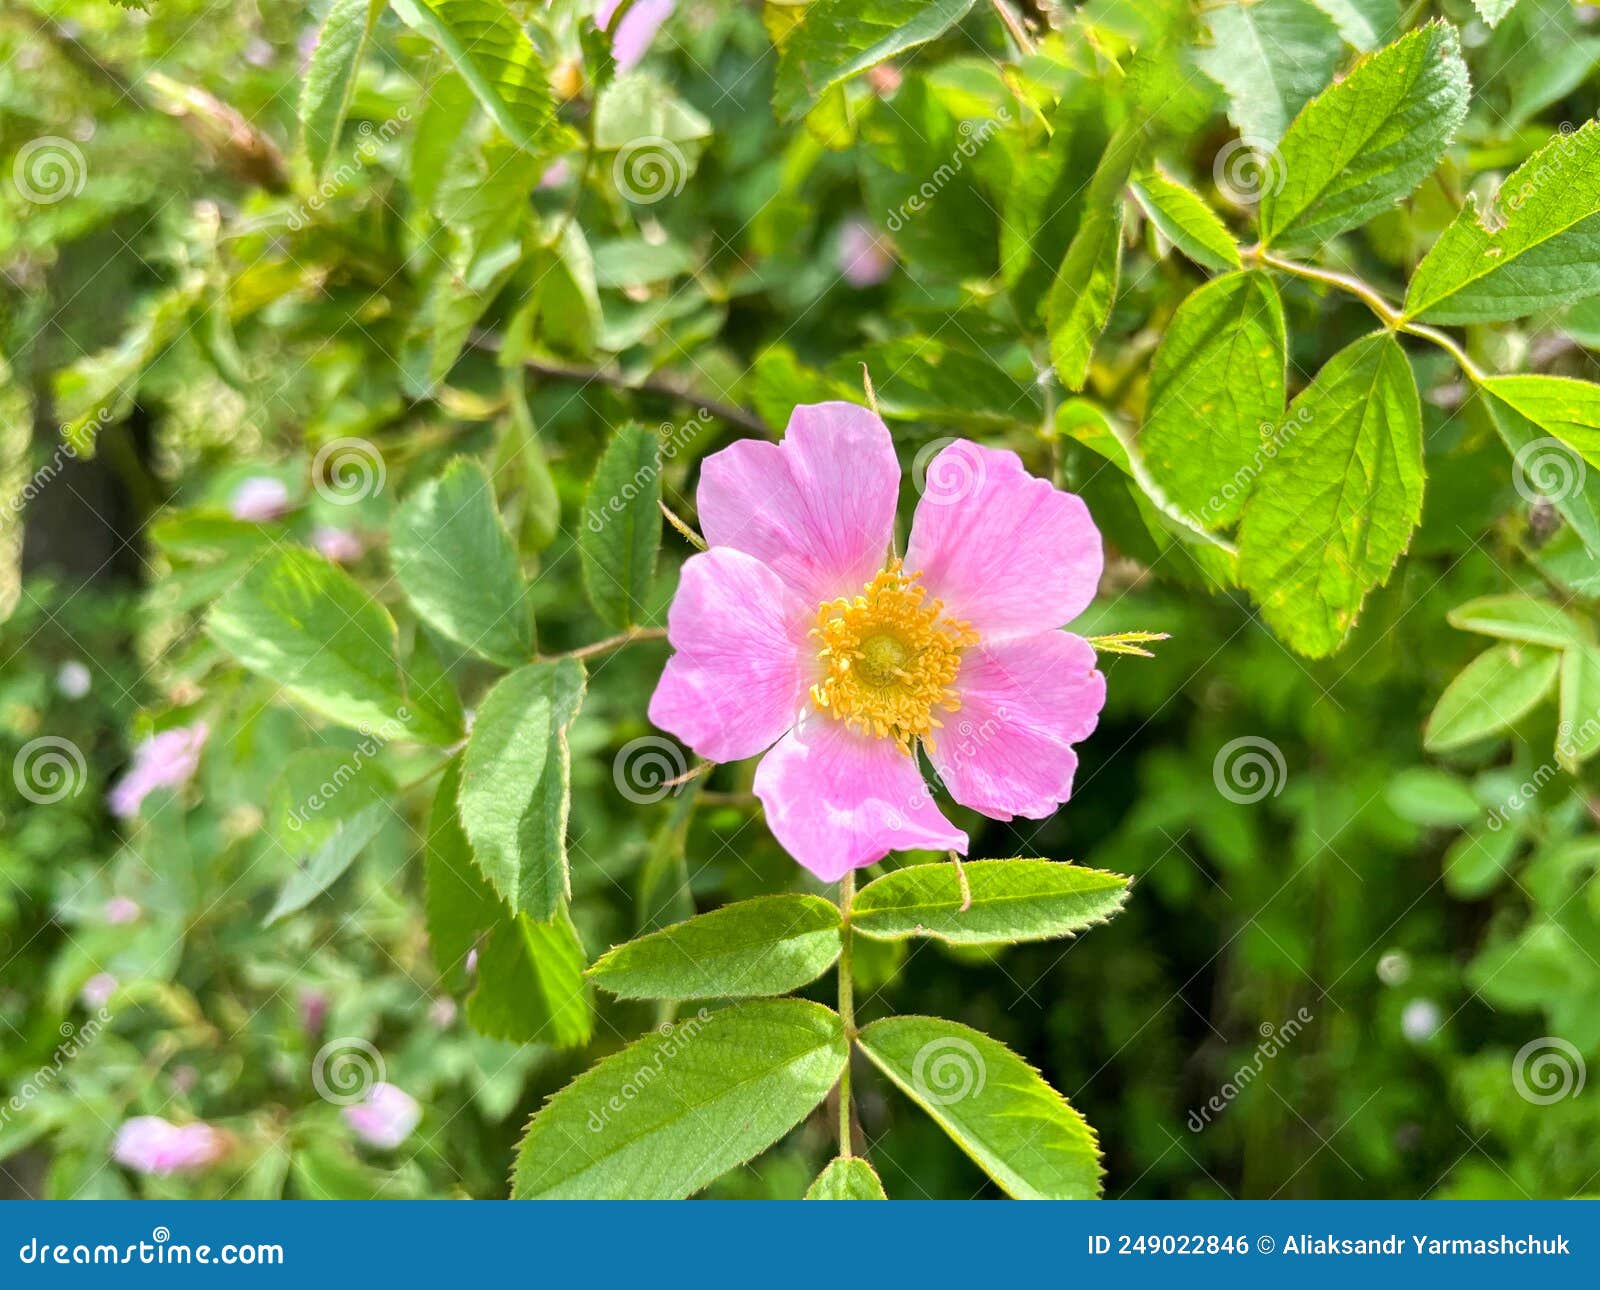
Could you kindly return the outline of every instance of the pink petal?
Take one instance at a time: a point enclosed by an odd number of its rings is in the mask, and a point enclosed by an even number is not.
[[[1096,668],[1096,652],[1083,638],[1064,632],[1051,631],[1028,637],[981,644],[966,652],[955,685],[962,705],[938,733],[929,757],[951,795],[960,803],[998,820],[1046,818],[1070,797],[1077,758],[1070,746],[1092,734],[1105,698],[1105,678]]]
[[[895,261],[874,229],[864,220],[857,218],[846,222],[841,232],[837,254],[837,264],[842,275],[849,284],[858,288],[869,288],[886,280],[893,272]]]
[[[831,718],[816,714],[787,734],[759,763],[752,788],[764,807],[768,826],[781,845],[822,881],[836,881],[847,872],[879,861],[894,849],[952,849],[966,853],[968,837],[944,818],[935,804],[914,759],[891,740],[864,735]]]
[[[669,612],[668,638],[674,649],[650,702],[649,717],[654,724],[677,737],[699,755],[718,762],[741,760],[765,750],[792,726],[802,706],[808,682],[801,649],[811,611],[765,564],[739,550],[719,547],[691,557],[682,567],[679,587]]]
[[[929,463],[904,562],[908,571],[921,571],[928,593],[943,600],[950,614],[969,623],[986,638],[1021,636],[1060,627],[1080,615],[1093,598],[1104,565],[1100,536],[1083,501],[1026,472],[1015,453],[956,439]]]
[[[676,0],[636,0],[612,33],[611,47],[618,74],[625,74],[638,64],[647,52],[659,28],[674,11]],[[596,15],[597,26],[604,30],[609,29],[617,5],[607,0]]]
[[[857,592],[883,564],[891,539],[900,473],[889,431],[877,414],[851,403],[831,402],[795,407],[781,444],[744,439],[709,457],[704,463],[698,494],[699,517],[708,543],[742,550],[771,566],[811,607],[837,596]]]

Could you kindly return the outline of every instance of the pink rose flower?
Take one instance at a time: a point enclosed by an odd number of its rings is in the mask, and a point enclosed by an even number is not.
[[[118,1130],[112,1150],[113,1158],[119,1163],[141,1173],[165,1176],[175,1172],[201,1169],[220,1159],[227,1151],[227,1136],[204,1122],[175,1125],[158,1116],[138,1116],[125,1121]]]
[[[386,1082],[376,1082],[368,1092],[365,1101],[343,1108],[342,1115],[346,1122],[364,1141],[379,1148],[392,1149],[404,1141],[416,1127],[421,1117],[421,1110],[416,1100],[399,1088]]]
[[[885,243],[871,226],[863,219],[852,219],[846,223],[841,231],[836,258],[840,273],[850,285],[859,288],[867,288],[885,281],[893,273],[895,261]]]
[[[87,1009],[98,1010],[107,1004],[120,986],[116,977],[105,971],[89,977],[80,990],[80,1000]]]
[[[133,763],[108,794],[108,803],[113,813],[123,819],[136,815],[145,797],[155,789],[184,784],[198,768],[201,751],[209,735],[209,725],[202,721],[186,727],[175,727],[158,733],[145,740],[134,750]]]
[[[365,545],[358,535],[347,530],[320,524],[313,531],[311,537],[312,546],[327,559],[335,563],[350,563],[364,555]]]
[[[619,75],[628,72],[642,60],[660,27],[674,11],[676,0],[635,0],[614,31],[609,30],[622,0],[601,0],[595,15],[596,26],[603,31],[610,31],[612,53]]]
[[[288,508],[289,500],[288,488],[281,480],[270,476],[253,476],[243,481],[233,492],[230,502],[230,509],[234,518],[244,521],[263,523],[282,517]]]
[[[741,440],[704,461],[698,495],[699,517],[710,549],[687,559],[669,615],[670,658],[650,703],[650,719],[707,759],[726,763],[763,753],[753,784],[775,838],[806,868],[827,882],[905,848],[967,850],[968,838],[941,814],[924,783],[916,752],[920,744],[954,800],[998,820],[1047,817],[1069,798],[1077,760],[1072,746],[1094,731],[1106,685],[1088,641],[1057,629],[1076,618],[1093,599],[1103,565],[1100,535],[1081,499],[1028,474],[1016,454],[956,439],[931,461],[903,560],[890,555],[900,472],[889,431],[877,415],[853,404],[836,402],[795,408],[782,443]]]
[[[116,896],[107,900],[102,909],[102,918],[106,924],[115,926],[128,924],[137,920],[142,912],[138,903],[130,898],[123,896]]]

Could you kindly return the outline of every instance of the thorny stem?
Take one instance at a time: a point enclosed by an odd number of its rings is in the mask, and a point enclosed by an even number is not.
[[[851,870],[840,879],[838,900],[841,918],[841,951],[838,963],[838,1000],[847,1046],[847,1053],[839,1084],[839,1155],[846,1159],[852,1158],[852,1113],[850,1056],[857,1034],[854,1015],[852,964],[853,939],[850,918],[850,911],[855,891],[855,875]]]
[[[541,656],[541,661],[551,661],[561,659],[583,659],[607,653],[639,641],[665,639],[668,632],[663,628],[652,628],[634,627],[624,632],[575,649],[552,655]]]

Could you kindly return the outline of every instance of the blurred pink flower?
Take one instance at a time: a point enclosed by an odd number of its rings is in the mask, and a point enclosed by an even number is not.
[[[572,172],[570,162],[563,157],[546,168],[541,175],[538,185],[539,189],[549,189],[558,188],[565,184],[571,176]]]
[[[348,563],[357,560],[364,554],[365,546],[359,535],[346,530],[326,525],[319,525],[312,531],[311,542],[314,548],[327,559],[335,563]]]
[[[303,1031],[310,1036],[315,1036],[321,1033],[329,1008],[329,1001],[325,992],[315,989],[308,989],[300,992],[298,999],[298,1007],[300,1022]]]
[[[453,1024],[457,1015],[457,1006],[454,1000],[447,996],[442,996],[433,1000],[429,1008],[429,1019],[437,1027],[443,1029],[447,1028]]]
[[[674,11],[676,0],[635,0],[614,31],[610,31],[612,20],[622,0],[601,0],[595,15],[596,26],[601,30],[610,32],[612,52],[619,74],[628,72],[641,61],[660,27]]]
[[[102,972],[89,977],[80,990],[80,1000],[85,1007],[92,1010],[97,1010],[105,1006],[114,995],[119,986],[117,978],[110,973]]]
[[[201,1169],[220,1159],[228,1151],[227,1135],[202,1121],[178,1126],[158,1116],[139,1116],[125,1121],[117,1132],[112,1153],[117,1162],[138,1172],[163,1176],[176,1172]]]
[[[697,506],[709,549],[686,560],[669,616],[670,657],[650,704],[650,718],[710,761],[736,761],[765,752],[752,785],[775,837],[801,864],[826,882],[905,849],[967,849],[967,836],[942,816],[924,782],[916,752],[920,744],[954,800],[995,819],[1045,818],[1069,798],[1077,760],[1072,746],[1094,731],[1106,685],[1088,641],[1057,629],[1079,616],[1092,600],[1103,568],[1101,537],[1081,499],[1027,473],[1014,453],[954,439],[928,464],[904,560],[890,557],[900,472],[889,431],[878,415],[850,403],[835,402],[795,408],[781,444],[743,439],[705,460]]]
[[[208,723],[201,721],[185,727],[175,727],[158,733],[145,740],[134,750],[133,763],[108,794],[109,807],[116,816],[127,818],[136,815],[145,797],[157,788],[177,786],[187,781],[198,767],[201,751],[209,735]]]
[[[342,1112],[344,1120],[364,1141],[379,1148],[392,1149],[408,1138],[421,1119],[421,1110],[415,1099],[394,1085],[380,1081],[373,1085],[363,1102],[345,1107]]]
[[[840,273],[850,285],[859,288],[867,288],[885,281],[894,271],[895,260],[886,243],[865,220],[857,218],[847,221],[840,234],[837,255],[837,264]]]
[[[137,921],[142,911],[140,905],[130,898],[123,896],[116,896],[107,900],[102,909],[102,919],[108,925],[124,925]]]
[[[267,522],[281,517],[288,509],[289,497],[287,486],[279,479],[269,476],[253,476],[243,481],[234,491],[230,500],[230,511],[237,520],[252,522]]]

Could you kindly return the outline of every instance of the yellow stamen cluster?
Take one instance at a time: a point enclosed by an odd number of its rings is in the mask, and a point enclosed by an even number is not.
[[[918,573],[906,574],[896,559],[870,581],[859,595],[822,603],[811,635],[821,642],[819,658],[824,675],[809,691],[816,708],[866,733],[894,739],[907,751],[916,738],[932,746],[931,732],[943,725],[933,710],[957,711],[960,701],[952,688],[964,649],[976,643],[978,636],[966,623],[944,615],[942,601],[928,600]]]

